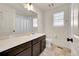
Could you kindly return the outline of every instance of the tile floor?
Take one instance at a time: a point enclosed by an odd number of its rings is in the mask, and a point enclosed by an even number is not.
[[[46,47],[45,50],[39,55],[42,56],[70,56],[71,54],[71,50],[67,48],[60,47],[56,45],[52,45],[54,46]]]

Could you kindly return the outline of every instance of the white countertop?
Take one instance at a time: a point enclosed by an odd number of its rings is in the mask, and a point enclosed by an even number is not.
[[[21,44],[29,41],[39,37],[45,35],[43,32],[43,34],[39,33],[35,33],[37,34],[33,34],[20,36],[17,37],[16,35],[16,37],[12,36],[9,37],[11,38],[4,39],[0,39],[0,52],[4,51],[11,48]]]

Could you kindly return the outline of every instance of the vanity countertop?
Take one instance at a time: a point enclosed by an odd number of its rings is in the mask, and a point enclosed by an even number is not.
[[[24,35],[20,36],[22,35],[18,36],[11,36],[8,38],[4,39],[0,39],[0,52],[4,51],[11,48],[24,43],[32,40],[41,36],[46,35],[43,33],[37,33],[28,35]]]

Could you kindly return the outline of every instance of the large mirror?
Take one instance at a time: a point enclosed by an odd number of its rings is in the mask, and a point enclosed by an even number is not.
[[[19,34],[26,33],[34,33],[38,32],[38,20],[37,13],[36,13],[31,10],[27,10],[29,9],[25,8],[24,4],[0,4],[0,36],[4,35],[2,36],[7,35]]]

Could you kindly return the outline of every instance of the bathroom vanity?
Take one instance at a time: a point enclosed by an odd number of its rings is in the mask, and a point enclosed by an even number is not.
[[[46,46],[46,36],[47,35],[38,33],[36,34],[32,34],[28,36],[27,35],[15,37],[13,38],[9,37],[11,38],[7,39],[0,40],[0,56],[36,56],[40,55],[45,48]]]

